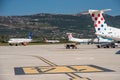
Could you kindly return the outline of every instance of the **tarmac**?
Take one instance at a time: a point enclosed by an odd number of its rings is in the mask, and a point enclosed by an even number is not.
[[[120,80],[120,54],[115,54],[116,52],[120,50],[120,48],[102,48],[98,49],[95,45],[78,45],[78,49],[67,49],[65,48],[65,44],[52,44],[46,45],[48,44],[44,45],[38,45],[18,46],[0,46],[0,80]]]

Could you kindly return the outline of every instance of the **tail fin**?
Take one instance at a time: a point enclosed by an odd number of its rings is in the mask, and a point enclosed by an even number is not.
[[[102,14],[106,11],[109,11],[111,9],[106,9],[104,10],[91,10],[87,11],[89,12],[91,16],[93,21],[94,21],[94,25],[96,32],[96,34],[106,34],[107,32],[107,23],[106,25],[105,20]]]
[[[44,38],[45,42],[47,41],[47,38]]]
[[[74,38],[72,36],[72,33],[67,33],[68,39]]]
[[[32,32],[30,32],[27,38],[30,39],[31,39],[32,35]]]

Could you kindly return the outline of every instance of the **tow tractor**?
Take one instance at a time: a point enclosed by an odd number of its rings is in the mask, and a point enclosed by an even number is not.
[[[67,48],[65,49],[72,49],[70,48],[74,49],[77,49],[77,47],[76,43],[67,43],[65,47]]]

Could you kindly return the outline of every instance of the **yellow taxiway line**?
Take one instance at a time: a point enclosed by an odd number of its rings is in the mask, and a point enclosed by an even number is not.
[[[79,75],[72,73],[66,73],[70,78],[71,76],[70,80],[91,80],[88,78],[80,77]],[[54,63],[53,63],[50,61],[42,57],[36,56],[32,56],[35,57],[41,60],[51,66],[55,66],[53,67],[57,66],[59,65],[57,65]]]

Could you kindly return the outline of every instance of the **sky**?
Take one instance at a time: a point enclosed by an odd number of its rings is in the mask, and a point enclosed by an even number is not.
[[[111,9],[113,10],[106,13],[114,16],[119,15],[120,15],[120,0],[0,0],[0,16],[7,16],[24,15],[29,15],[41,13],[45,13],[60,14],[76,14],[81,12],[86,11],[89,9]]]

